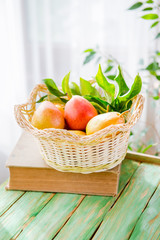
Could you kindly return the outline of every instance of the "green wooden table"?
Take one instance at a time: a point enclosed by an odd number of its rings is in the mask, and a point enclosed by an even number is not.
[[[115,197],[88,196],[82,195],[70,194],[34,192],[10,191],[6,191],[4,187],[6,182],[1,185],[0,190],[0,240],[16,239],[29,240],[51,239],[70,240],[92,239],[125,240],[125,239],[136,240],[160,239],[160,188],[159,184],[160,180],[160,167],[155,165],[147,164],[141,164],[129,160],[125,160],[122,165],[119,187],[119,194]]]

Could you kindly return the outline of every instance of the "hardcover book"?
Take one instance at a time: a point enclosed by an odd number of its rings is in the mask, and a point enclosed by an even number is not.
[[[42,158],[40,154],[39,148],[34,138],[28,133],[24,132],[21,136],[9,158],[5,166],[8,167],[10,172],[10,176],[8,184],[5,189],[12,190],[37,191],[50,192],[55,192],[72,193],[93,195],[114,196],[118,193],[118,189],[120,170],[120,165],[117,166],[107,171],[94,173],[86,174],[67,172],[61,172],[54,169],[47,165]]]

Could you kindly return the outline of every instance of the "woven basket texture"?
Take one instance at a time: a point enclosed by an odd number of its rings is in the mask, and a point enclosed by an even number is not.
[[[131,128],[137,121],[140,117],[142,112],[144,103],[144,99],[142,95],[137,95],[134,99],[130,110],[127,114],[126,118],[127,122],[123,124],[113,125],[107,127],[91,135],[81,136],[69,131],[65,129],[58,129],[50,128],[41,130],[36,128],[31,124],[31,120],[34,112],[36,108],[36,102],[37,98],[49,92],[44,84],[38,84],[32,91],[26,104],[16,105],[15,108],[15,116],[18,123],[20,127],[31,133],[36,139],[40,147],[40,152],[43,158],[48,165],[56,169],[61,171],[65,171],[81,173],[89,173],[96,172],[105,171],[114,167],[122,162],[125,157],[127,150],[128,144],[128,140],[130,133]]]

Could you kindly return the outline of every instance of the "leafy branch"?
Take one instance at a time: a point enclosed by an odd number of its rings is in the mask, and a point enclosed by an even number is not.
[[[112,111],[123,112],[129,109],[131,105],[133,98],[141,91],[142,83],[141,79],[139,75],[137,75],[130,89],[129,88],[126,83],[123,76],[122,71],[120,66],[118,66],[118,72],[117,76],[113,80],[112,84],[104,75],[102,71],[101,65],[99,65],[98,71],[95,77],[95,81],[103,93],[103,95],[101,95],[97,88],[88,81],[80,77],[80,86],[73,82],[71,83],[69,82],[70,74],[69,72],[62,80],[62,91],[60,91],[55,83],[52,79],[44,79],[43,81],[48,88],[49,94],[42,97],[36,102],[39,103],[46,100],[55,101],[59,101],[64,104],[74,95],[80,95],[87,99],[97,109],[98,113],[104,113],[108,111]]]

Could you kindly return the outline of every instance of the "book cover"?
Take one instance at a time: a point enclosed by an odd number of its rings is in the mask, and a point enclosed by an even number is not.
[[[40,154],[39,148],[37,143],[33,136],[28,133],[24,132],[17,143],[7,162],[6,163],[6,167],[8,167],[10,172],[10,176],[8,186],[5,188],[12,190],[36,191],[53,192],[77,193],[82,194],[112,196],[117,195],[120,170],[120,165],[119,165],[112,169],[104,172],[86,174],[66,172],[61,172],[54,169],[47,165],[42,158]]]

